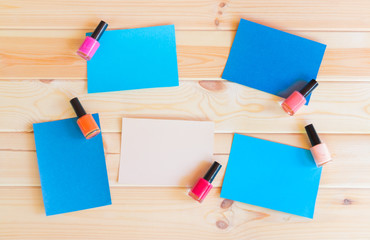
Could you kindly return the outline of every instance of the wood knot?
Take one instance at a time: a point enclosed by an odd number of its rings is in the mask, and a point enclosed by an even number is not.
[[[214,22],[216,26],[219,26],[219,19],[217,17]]]
[[[218,11],[218,15],[222,15],[224,13],[222,11]]]
[[[199,81],[199,85],[205,89],[209,90],[210,91],[222,91],[227,88],[226,87],[224,83],[220,81],[211,81],[206,80],[202,81]]]
[[[46,84],[51,84],[49,83],[53,82],[53,79],[43,79],[39,80],[39,81]]]
[[[225,2],[221,2],[219,5],[220,8],[222,8],[226,6],[226,3]]]
[[[365,106],[365,111],[370,114],[370,105],[366,105],[368,106]]]
[[[225,229],[228,228],[229,224],[226,222],[222,220],[218,220],[216,223],[216,226],[221,229]]]
[[[232,205],[234,201],[233,200],[225,199],[224,199],[221,204],[220,206],[222,209],[226,209],[230,207],[232,206],[230,205]]]
[[[350,205],[354,202],[352,200],[348,199],[344,199],[343,201],[343,205]]]

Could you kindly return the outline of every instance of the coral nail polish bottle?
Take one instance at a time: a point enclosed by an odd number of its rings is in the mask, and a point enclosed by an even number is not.
[[[313,79],[308,83],[299,91],[294,91],[281,105],[284,111],[288,113],[291,116],[295,114],[306,102],[306,97],[318,86],[318,82],[314,79]]]
[[[197,201],[201,203],[205,198],[213,186],[211,184],[214,179],[222,166],[222,165],[215,161],[207,172],[204,177],[199,179],[195,186],[189,191],[189,196],[190,196]]]
[[[86,139],[88,139],[92,138],[100,133],[100,130],[92,115],[90,114],[86,114],[86,113],[80,102],[76,96],[75,98],[71,99],[70,102],[76,113],[78,118],[77,123]]]
[[[310,124],[305,127],[308,136],[312,145],[311,149],[310,149],[314,159],[317,166],[320,167],[329,162],[332,160],[331,155],[325,143],[321,142],[321,141],[315,130],[315,129],[312,124]]]
[[[99,47],[100,45],[99,40],[108,26],[108,24],[103,21],[102,20],[94,31],[91,36],[87,36],[77,52],[77,54],[86,60],[90,60],[93,56]]]

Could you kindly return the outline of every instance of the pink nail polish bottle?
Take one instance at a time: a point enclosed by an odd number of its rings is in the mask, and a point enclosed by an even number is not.
[[[331,161],[331,155],[325,143],[321,142],[321,141],[312,124],[310,124],[305,127],[308,136],[312,145],[311,149],[310,149],[314,159],[317,166],[320,167],[327,163]]]
[[[314,79],[313,79],[308,83],[298,92],[299,91],[294,91],[281,105],[284,111],[288,113],[291,116],[295,114],[306,102],[306,97],[318,86],[318,82]]]
[[[214,179],[222,166],[222,165],[215,161],[207,172],[204,177],[199,179],[195,186],[189,191],[189,196],[190,196],[195,200],[201,203],[205,198],[213,186],[211,184]]]
[[[77,54],[86,60],[90,60],[93,56],[99,47],[100,45],[99,40],[108,26],[108,24],[103,21],[102,20],[94,31],[91,36],[87,36],[77,52]]]

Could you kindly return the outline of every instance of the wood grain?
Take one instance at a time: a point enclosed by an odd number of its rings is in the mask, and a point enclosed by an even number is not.
[[[278,104],[280,98],[235,83],[215,81],[182,81],[179,87],[94,94],[86,95],[86,81],[20,81],[12,80],[10,81],[0,81],[0,88],[2,92],[0,96],[0,131],[7,132],[17,132],[32,131],[32,123],[56,120],[76,116],[68,101],[73,97],[78,96],[88,112],[99,112],[101,116],[102,131],[107,132],[119,132],[121,127],[121,117],[161,118],[170,119],[199,120],[211,120],[215,122],[217,133],[246,132],[251,133],[300,133],[306,124],[312,122],[319,124],[323,133],[370,133],[370,94],[370,82],[359,82],[355,84],[347,82],[322,82],[315,92],[309,107],[304,106],[293,118],[284,113]]]
[[[175,24],[178,29],[227,30],[235,30],[241,17],[262,23],[269,24],[273,27],[280,26],[288,29],[311,30],[339,30],[343,31],[370,30],[370,3],[366,0],[355,0],[349,1],[343,0],[331,1],[309,0],[278,0],[272,2],[268,0],[253,0],[249,1],[239,0],[190,0],[185,2],[180,0],[165,1],[133,0],[126,1],[110,0],[106,1],[92,0],[80,0],[76,1],[68,0],[38,1],[16,0],[9,1],[4,0],[0,1],[0,28],[7,29],[91,29],[95,27],[98,20],[103,19],[109,23],[111,28],[122,28],[141,27],[149,25]]]
[[[0,30],[0,79],[86,79],[86,62],[75,53],[84,37],[85,31],[79,30]],[[327,44],[327,48],[319,74],[319,81],[370,81],[370,32],[315,32],[291,31],[291,33]],[[180,78],[220,78],[226,62],[235,33],[235,31],[177,31],[176,34],[179,74]]]
[[[29,188],[21,187],[2,187],[0,193],[0,238],[9,240],[16,239],[35,239],[39,240],[52,238],[56,240],[63,239],[181,239],[258,239],[262,240],[281,239],[289,240],[304,239],[369,239],[368,223],[370,219],[370,193],[368,189],[320,189],[317,200],[315,218],[312,220],[250,205],[235,202],[225,201],[219,197],[220,189],[216,188],[212,190],[206,200],[200,204],[187,197],[185,188],[112,188],[112,199],[113,205],[84,211],[46,217],[44,212],[40,188],[36,187]]]

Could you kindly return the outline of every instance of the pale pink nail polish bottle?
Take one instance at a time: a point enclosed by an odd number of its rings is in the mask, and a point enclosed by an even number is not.
[[[321,142],[321,141],[315,130],[315,129],[312,124],[310,124],[305,127],[308,136],[312,145],[311,149],[310,149],[314,159],[317,166],[320,167],[329,162],[332,160],[331,155],[325,143]]]
[[[100,45],[99,40],[108,26],[108,24],[103,21],[102,20],[94,31],[91,36],[87,36],[77,52],[77,54],[86,60],[90,60],[93,56],[99,47]]]
[[[292,116],[293,115],[306,103],[306,97],[318,86],[318,82],[314,79],[313,79],[308,83],[299,91],[294,91],[281,105],[284,111],[288,113],[288,114]]]

